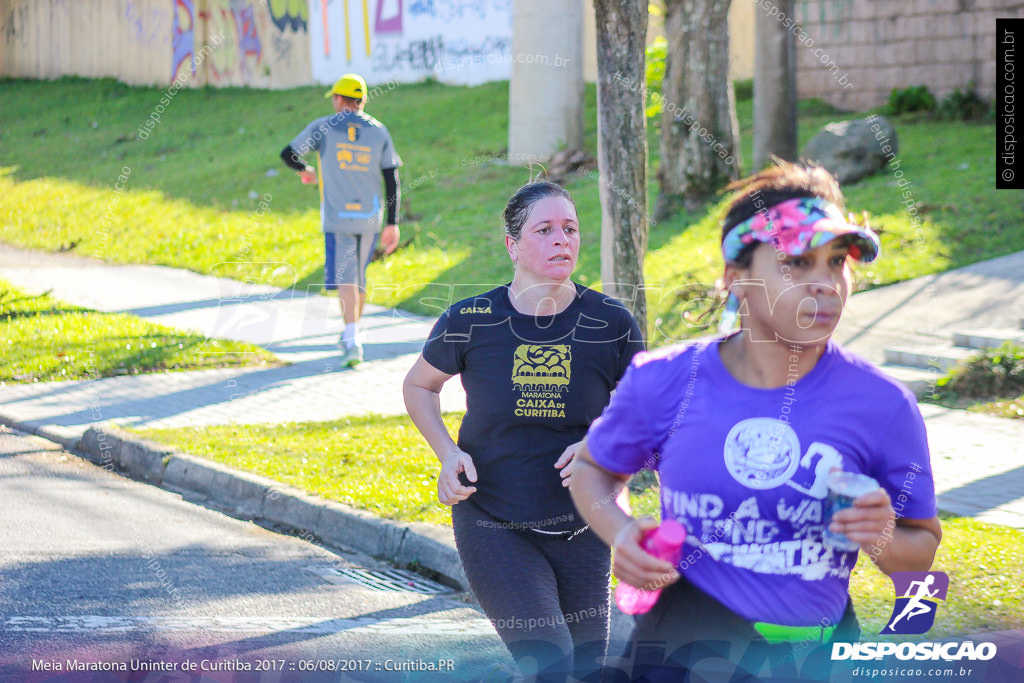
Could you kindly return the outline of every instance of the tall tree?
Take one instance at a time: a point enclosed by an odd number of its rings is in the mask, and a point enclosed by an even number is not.
[[[755,33],[754,120],[753,126],[754,136],[753,163],[755,169],[765,168],[773,155],[789,161],[796,161],[798,152],[797,129],[796,44],[793,28],[794,0],[773,0],[778,13],[772,13],[758,6],[756,10]]]
[[[631,309],[642,330],[646,334],[646,303],[644,294],[643,259],[647,247],[648,221],[646,186],[647,151],[645,104],[645,44],[648,14],[648,0],[594,0],[597,35],[598,91],[598,162],[600,174],[599,186],[602,210],[602,242],[601,255],[604,292],[621,300]]]
[[[710,200],[717,190],[740,175],[739,137],[733,89],[729,77],[729,42],[728,17],[731,0],[665,0],[665,31],[668,44],[662,93],[664,98],[661,125],[661,160],[658,172],[659,192],[656,217],[665,217],[681,207],[696,208]]]

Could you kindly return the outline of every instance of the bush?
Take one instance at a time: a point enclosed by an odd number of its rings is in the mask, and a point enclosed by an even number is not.
[[[802,100],[797,103],[798,112],[798,116],[818,116],[825,115],[829,116],[843,113],[830,104],[819,98],[815,97]]]
[[[972,88],[966,88],[962,91],[958,89],[946,96],[938,106],[937,114],[940,119],[955,121],[982,121],[989,117],[991,110],[989,104],[982,99]]]
[[[647,469],[643,469],[633,474],[628,483],[628,486],[632,494],[640,495],[651,490],[657,491],[659,486],[659,481],[657,475],[654,471]]]
[[[749,100],[753,99],[753,79],[747,79],[743,80],[737,80],[733,82],[735,98],[737,102]]]
[[[1010,398],[1024,395],[1024,346],[1008,342],[997,348],[987,350],[971,359],[964,365],[959,367],[937,383],[937,388],[940,394],[953,393],[959,398],[984,399]]]
[[[886,113],[892,115],[917,112],[934,112],[936,108],[936,101],[926,85],[908,87],[904,89],[894,88],[890,94]]]
[[[658,37],[645,49],[645,67],[646,81],[649,94],[646,105],[646,117],[651,118],[660,115],[663,103],[661,95],[665,69],[665,63],[667,55],[667,41],[662,37]]]

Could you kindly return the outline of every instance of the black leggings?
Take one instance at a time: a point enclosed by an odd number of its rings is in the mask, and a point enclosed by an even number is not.
[[[472,592],[520,668],[526,673],[538,672],[541,680],[563,680],[570,671],[579,679],[596,680],[607,646],[610,613],[609,604],[610,549],[589,529],[568,540],[518,528],[493,518],[468,499],[452,506],[452,518],[456,544]]]
[[[809,641],[771,644],[764,640],[751,623],[696,587],[684,577],[665,589],[650,612],[638,616],[626,652],[616,669],[617,675],[610,676],[605,680],[658,682],[718,679],[735,683],[742,681],[829,681],[832,665],[830,655],[832,642],[858,640],[860,631],[855,613],[850,603],[828,642]]]

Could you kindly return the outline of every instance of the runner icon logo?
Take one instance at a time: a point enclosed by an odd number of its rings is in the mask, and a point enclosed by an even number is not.
[[[933,626],[939,602],[946,599],[949,583],[949,577],[943,572],[934,571],[930,572],[893,572],[890,576],[894,584],[896,600],[891,616],[881,634],[892,634],[915,635],[924,634]]]

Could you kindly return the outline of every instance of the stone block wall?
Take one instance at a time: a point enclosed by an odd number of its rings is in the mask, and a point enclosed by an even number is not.
[[[806,38],[797,41],[798,91],[800,98],[818,97],[843,110],[858,111],[885,104],[892,89],[926,85],[939,101],[954,90],[972,87],[985,99],[994,98],[996,63],[995,18],[1024,18],[1024,2],[1005,0],[797,0],[796,19]]]

